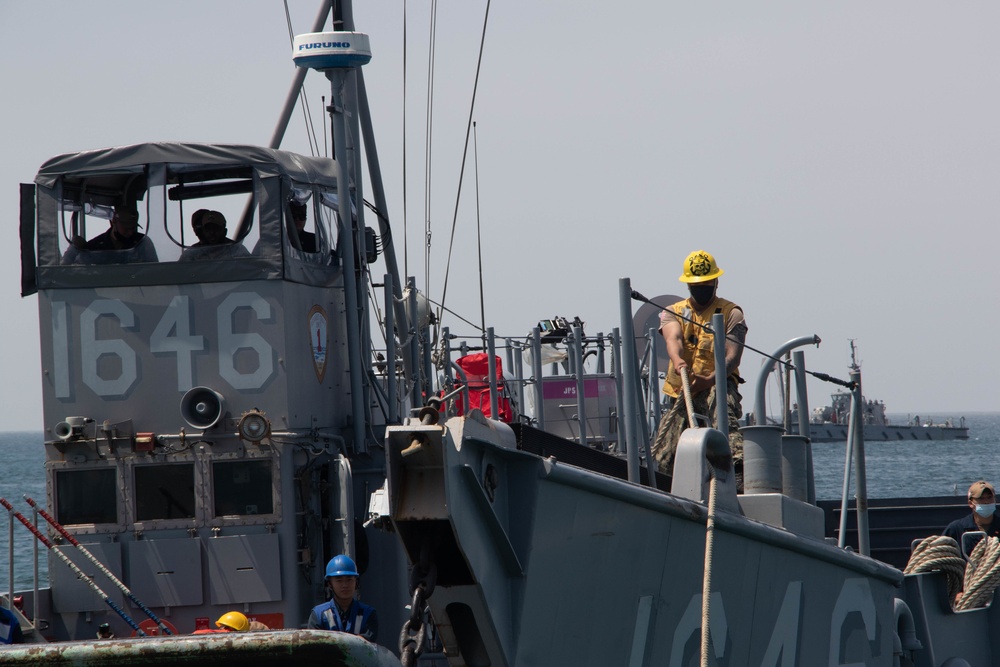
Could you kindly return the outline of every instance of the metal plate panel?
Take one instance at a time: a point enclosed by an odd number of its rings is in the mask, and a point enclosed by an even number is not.
[[[53,609],[59,613],[98,611],[107,610],[106,602],[86,583],[77,577],[71,569],[62,562],[53,562],[58,558],[53,554],[50,558],[49,572],[51,584]],[[67,544],[57,547],[78,566],[112,601],[121,606],[123,597],[119,591],[98,569],[75,548]],[[110,571],[120,580],[122,574],[121,545],[117,543],[82,544],[89,551]]]
[[[216,605],[255,602],[276,601],[281,599],[280,563],[278,535],[273,534],[262,534],[212,538],[204,542],[208,559],[208,576],[211,604]]]
[[[570,440],[577,440],[579,436],[579,427],[576,380],[565,376],[552,376],[543,378],[543,411],[545,422],[545,431]],[[584,380],[584,410],[587,416],[587,439],[603,443],[618,441],[617,425],[611,416],[616,410],[616,384],[612,377],[586,376]]]
[[[142,540],[128,544],[129,566],[129,583],[134,595],[148,607],[171,607],[199,605],[203,602],[202,579],[202,564],[200,552],[200,538],[179,539]]]

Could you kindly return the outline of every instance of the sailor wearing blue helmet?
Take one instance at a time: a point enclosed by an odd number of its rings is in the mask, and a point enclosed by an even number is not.
[[[358,635],[372,642],[377,642],[378,618],[374,608],[361,602],[356,598],[359,576],[355,562],[348,555],[340,554],[330,560],[326,568],[326,584],[332,594],[332,599],[313,608],[307,626],[311,629],[319,629],[345,632]]]

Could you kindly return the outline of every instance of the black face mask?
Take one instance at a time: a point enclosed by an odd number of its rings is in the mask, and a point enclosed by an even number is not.
[[[701,306],[708,305],[713,300],[716,289],[716,285],[708,285],[690,284],[689,289],[692,299]]]

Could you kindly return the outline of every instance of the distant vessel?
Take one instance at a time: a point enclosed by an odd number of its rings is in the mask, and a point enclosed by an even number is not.
[[[906,424],[892,424],[886,414],[886,410],[884,401],[866,399],[863,406],[864,424],[864,440],[870,441],[919,440],[964,440],[969,438],[969,430],[964,417],[960,417],[957,424],[950,418],[941,423],[936,423],[930,419],[921,421],[919,414]],[[810,420],[810,439],[815,442],[825,442],[846,441],[850,408],[851,395],[846,392],[836,392],[831,397],[831,405],[813,408]],[[798,432],[794,426],[793,431]]]
[[[936,423],[930,419],[921,421],[919,414],[905,424],[892,424],[887,416],[884,401],[863,399],[862,412],[864,424],[864,440],[870,441],[919,440],[967,440],[969,436],[964,417],[960,417],[957,426],[950,417],[943,423]],[[851,392],[838,391],[831,395],[831,405],[814,408],[810,416],[809,437],[814,442],[834,442],[847,440],[851,407]],[[855,343],[851,340],[851,370],[860,369],[857,359]],[[798,419],[793,417],[791,432],[798,434]]]

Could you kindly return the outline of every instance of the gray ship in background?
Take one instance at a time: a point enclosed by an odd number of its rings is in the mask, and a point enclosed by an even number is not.
[[[792,436],[776,425],[746,426],[745,493],[738,493],[725,434],[705,427],[684,432],[670,479],[647,468],[649,438],[661,410],[654,331],[634,330],[634,304],[648,301],[619,280],[621,321],[594,335],[580,321],[542,320],[520,339],[498,338],[486,327],[481,346],[455,342],[396,266],[392,233],[363,80],[368,41],[355,31],[348,2],[335,17],[345,31],[296,37],[300,65],[320,69],[330,80],[335,160],[300,156],[270,147],[149,142],[51,158],[21,190],[22,294],[38,294],[42,356],[47,510],[131,592],[127,597],[70,543],[49,530],[50,587],[7,595],[33,645],[0,648],[0,664],[251,664],[516,666],[551,665],[980,666],[1000,663],[999,620],[991,604],[953,612],[944,572],[902,573],[899,564],[873,559],[865,491],[863,432],[856,432],[852,452],[859,499],[851,541],[845,523],[835,530],[815,499],[807,419]],[[378,645],[346,634],[303,629],[310,609],[324,600],[323,567],[338,552],[358,562],[363,598],[381,617]],[[91,249],[83,241],[106,229],[117,212],[135,207],[145,237],[130,249]],[[233,609],[272,629],[243,635],[186,636]],[[189,226],[201,210],[217,212],[228,224],[224,243],[204,254]],[[772,343],[772,361],[790,352],[806,415],[803,350],[820,339],[805,336]],[[838,383],[850,389],[856,425],[862,410],[859,370]],[[94,642],[95,629],[106,621],[124,639]],[[762,415],[767,371],[757,386],[756,413]],[[915,530],[922,537],[941,530],[934,520]]]
[[[921,420],[918,414],[906,423],[898,424],[891,423],[883,401],[863,398],[862,415],[865,441],[927,440],[965,440],[969,438],[969,431],[963,416],[956,422],[951,417],[939,424],[930,419]],[[830,406],[814,407],[810,415],[810,439],[815,442],[845,442],[848,438],[852,395],[846,392],[838,391],[831,395]],[[855,341],[851,342],[851,370],[860,369],[857,359]],[[797,433],[797,409],[793,408],[792,427],[791,432]]]
[[[969,438],[969,431],[964,417],[959,417],[957,422],[949,418],[939,424],[931,419],[922,420],[918,414],[909,423],[895,424],[887,417],[885,404],[881,401],[865,399],[863,413],[865,441],[932,440],[965,440]],[[851,396],[844,392],[835,392],[831,397],[831,405],[814,408],[811,415],[810,428],[810,439],[815,442],[847,441]]]

